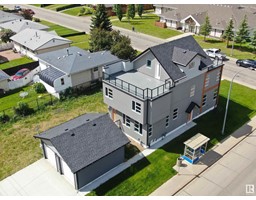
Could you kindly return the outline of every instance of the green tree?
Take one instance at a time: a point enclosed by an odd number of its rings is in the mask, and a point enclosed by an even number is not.
[[[114,4],[112,8],[113,12],[115,12],[116,14],[117,10],[117,5],[119,4]]]
[[[143,4],[138,4],[137,7],[137,12],[140,18],[141,17],[142,19],[143,9]]]
[[[200,29],[200,34],[203,35],[204,35],[204,40],[205,42],[206,36],[208,36],[210,34],[212,27],[210,23],[210,21],[209,16],[206,16],[205,21],[202,25]]]
[[[107,15],[106,8],[104,4],[98,4],[96,8],[95,14],[92,16],[91,21],[92,22],[90,28],[91,26],[91,31],[96,28],[97,30],[98,28],[102,30],[111,31],[112,29],[112,25],[109,19],[109,16]]]
[[[23,9],[25,10],[22,10],[21,15],[22,17],[23,15],[24,19],[28,20],[32,20],[33,18],[33,13],[32,15],[31,10],[27,9]]]
[[[116,14],[119,20],[120,21],[121,21],[123,17],[122,8],[121,4],[117,4],[116,7]]]
[[[226,28],[222,37],[225,39],[226,39],[227,42],[226,46],[228,49],[229,41],[233,39],[234,35],[234,30],[233,32],[234,26],[233,18],[232,20],[231,18]]]
[[[255,48],[256,50],[256,29],[253,33],[252,37],[251,38],[251,43],[249,43],[253,46],[254,52],[255,53],[256,53]]]
[[[238,30],[237,35],[235,38],[235,42],[239,44],[240,44],[240,48],[241,50],[241,45],[247,42],[248,42],[249,38],[249,34],[250,34],[247,20],[247,16],[245,15],[243,20],[240,25]]]
[[[127,18],[129,22],[130,18],[134,19],[135,15],[135,5],[133,4],[129,4],[127,8]]]
[[[104,50],[110,50],[112,43],[112,39],[110,33],[110,31],[103,30],[98,28],[96,30],[96,28],[91,31],[91,35],[89,43],[90,47],[90,51],[94,52]]]
[[[112,36],[113,44],[110,50],[112,54],[117,56],[118,58],[127,60],[128,59],[132,59],[135,57],[136,57],[137,52],[131,45],[131,41],[129,37],[124,35],[122,35],[121,36],[120,31],[112,31]]]
[[[1,41],[5,43],[12,41],[10,40],[10,36],[11,37],[16,34],[11,30],[9,29],[2,29],[0,33],[1,37]]]

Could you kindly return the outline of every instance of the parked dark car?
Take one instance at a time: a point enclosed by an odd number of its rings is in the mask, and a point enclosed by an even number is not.
[[[248,59],[246,59],[242,60],[240,59],[236,61],[236,64],[239,66],[251,68],[252,70],[256,70],[256,60]]]
[[[26,68],[22,68],[24,69],[19,70],[15,75],[11,77],[11,80],[16,81],[14,80],[18,80],[26,76],[30,71],[30,70]]]

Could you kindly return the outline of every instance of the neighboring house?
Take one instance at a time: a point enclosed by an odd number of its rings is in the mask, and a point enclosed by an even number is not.
[[[40,67],[41,71],[39,75],[40,79],[40,82],[44,84],[48,92],[58,96],[58,93],[70,87],[88,87],[93,83],[97,81],[102,79],[102,66],[115,62],[119,61],[120,59],[112,54],[108,51],[103,51],[91,53],[88,51],[83,50],[74,46],[72,47],[58,50],[38,55]]]
[[[0,24],[0,29],[9,29],[16,33],[18,33],[23,30],[27,28],[31,29],[47,31],[49,28],[49,27],[36,22],[30,21],[32,20],[18,19],[20,20],[15,20]]]
[[[222,61],[211,61],[210,59],[192,36],[188,36],[149,48],[142,53],[130,62],[122,61],[105,67],[103,71],[103,83],[104,101],[108,106],[109,113],[113,121],[120,124],[126,134],[145,146],[149,146],[168,134],[171,134],[175,130],[190,122],[194,119],[213,109],[217,106],[219,90],[223,65]]]
[[[232,17],[234,21],[234,26],[236,30],[237,30],[245,15],[246,15],[248,19],[248,23],[251,33],[256,26],[256,5],[243,5],[233,4],[229,5],[215,4],[155,4],[155,12],[160,18],[160,23],[155,23],[163,28],[165,26],[169,28],[181,29],[186,32],[200,33],[200,26],[205,22],[205,18],[208,14],[212,26],[212,30],[209,36],[217,37],[221,37],[227,25]]]
[[[1,90],[7,91],[9,90],[8,79],[9,81],[10,76],[5,73],[5,72],[0,69],[0,90],[3,89]],[[1,94],[1,91],[0,92]]]
[[[38,60],[37,55],[40,54],[53,51],[60,49],[69,47],[72,42],[70,40],[63,38],[59,36],[54,32],[49,32],[27,28],[16,34],[10,38],[13,42],[14,44],[14,48],[23,55],[27,56],[37,61]]]
[[[18,15],[6,12],[0,10],[0,24],[11,21],[15,20],[24,19],[23,17]]]
[[[126,136],[122,132],[112,121],[107,114],[92,114],[83,115],[48,130],[40,134],[33,136],[40,139],[44,157],[46,159],[56,168],[57,172],[64,176],[76,189],[79,189],[110,170],[125,161],[125,145],[130,142]]]

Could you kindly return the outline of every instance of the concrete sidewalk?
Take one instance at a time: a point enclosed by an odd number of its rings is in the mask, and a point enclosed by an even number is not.
[[[256,130],[256,116],[254,118],[225,139],[215,146],[203,156],[197,164],[192,165],[186,162],[184,162],[182,166],[179,170],[175,165],[174,169],[180,172],[175,176],[170,179],[161,186],[150,195],[153,196],[167,196],[174,195],[179,192],[187,185],[208,169],[242,141],[251,133]],[[210,190],[205,191],[209,195],[211,195]],[[187,195],[184,193],[179,193],[179,195]],[[218,172],[221,173],[221,170]]]

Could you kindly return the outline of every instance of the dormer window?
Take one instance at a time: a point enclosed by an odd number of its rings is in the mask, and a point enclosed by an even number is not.
[[[147,67],[150,68],[151,68],[151,61],[149,60],[147,60]]]

